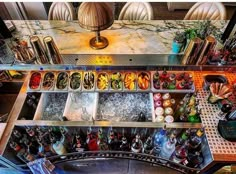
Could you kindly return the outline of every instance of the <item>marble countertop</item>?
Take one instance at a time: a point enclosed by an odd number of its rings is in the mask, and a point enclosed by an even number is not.
[[[174,37],[175,32],[194,27],[199,21],[170,20],[163,20],[141,21],[114,21],[113,25],[106,30],[101,31],[101,35],[106,37],[108,39],[109,43],[108,47],[100,50],[96,50],[92,49],[89,45],[89,40],[96,35],[94,32],[88,31],[80,27],[77,21],[72,21],[68,22],[64,21],[25,21],[22,20],[18,21],[12,21],[16,27],[16,29],[13,33],[14,36],[28,40],[30,35],[37,35],[42,38],[48,35],[53,37],[58,47],[61,54],[170,54],[172,41]],[[219,30],[219,32],[223,32],[226,25],[227,21],[211,21]]]

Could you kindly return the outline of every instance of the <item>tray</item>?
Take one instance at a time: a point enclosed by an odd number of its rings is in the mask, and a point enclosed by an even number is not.
[[[56,73],[56,80],[55,87],[55,91],[67,91],[68,90],[69,82],[69,72],[65,71],[60,71]],[[61,88],[61,86],[59,89],[60,82],[59,84],[59,78],[63,78],[62,77],[66,80],[64,81],[65,87],[63,86],[65,88]]]
[[[195,88],[194,81],[191,88],[192,89],[161,89],[163,88],[159,89],[154,88],[153,77],[153,76],[156,71],[151,71],[151,91],[154,92],[170,93],[191,93],[195,92]],[[166,72],[169,74],[173,73],[177,74],[180,72],[174,71],[170,71]],[[195,78],[193,76],[195,75],[191,72],[188,71],[186,72],[192,76],[192,80],[193,79]],[[158,71],[160,75],[163,71]],[[178,79],[177,81],[176,79],[176,83],[179,83]]]
[[[56,78],[56,76],[54,72],[46,71],[44,72],[43,73],[43,78],[41,80],[41,91],[53,91],[55,86]]]
[[[97,73],[96,84],[96,91],[102,92],[106,92],[109,91],[110,77],[108,72],[99,72]],[[99,85],[99,83],[107,84],[105,86],[104,84],[104,89],[102,85]],[[106,80],[104,79],[107,78]]]
[[[137,73],[137,91],[141,92],[150,91],[151,87],[150,79],[151,81],[150,73],[147,71],[140,71],[138,72]],[[139,82],[142,78],[143,80],[146,79],[145,77],[145,73],[146,75],[147,79],[145,83],[144,82],[140,83]],[[143,83],[146,85],[143,87],[148,87],[144,89],[140,88],[139,84],[141,85]]]
[[[92,118],[95,118],[97,105],[98,97],[98,93],[96,92],[92,93],[88,92],[83,92],[85,93],[69,93],[67,99],[65,108],[64,113],[63,115],[70,121],[92,121]]]
[[[95,85],[96,81],[96,72],[90,71],[86,71],[84,72],[82,78],[83,76],[82,81],[82,91],[87,91],[85,92],[91,91],[91,92],[95,90],[96,83]],[[86,77],[90,76],[89,75],[93,76],[93,80],[89,81],[94,84],[92,85],[94,86],[90,86],[90,88],[85,87],[87,86],[86,79]]]
[[[142,112],[143,112],[147,119],[146,120],[151,122],[152,120],[152,107],[152,94],[150,93],[120,93],[116,92],[118,93],[100,93],[99,96],[98,103],[97,112],[95,120],[101,120],[122,122],[125,121],[138,121],[138,115]],[[136,102],[131,102],[134,101]]]
[[[82,76],[83,78],[82,74],[83,75],[81,71],[72,71],[70,72],[69,81],[69,91],[71,91],[76,92],[81,91],[82,87]]]
[[[41,89],[41,85],[42,77],[43,76],[41,72],[36,71],[32,71],[30,74],[30,76],[27,87],[27,91],[34,92],[35,91],[39,91]],[[33,75],[37,75],[35,74],[39,74],[40,76],[39,84],[37,88],[33,88],[29,87],[31,86],[31,81],[33,77]]]
[[[122,92],[123,90],[123,73],[120,71],[112,71],[110,74],[110,79],[109,84],[111,93],[112,92]],[[119,76],[118,74],[119,73],[120,73],[120,77],[119,77],[120,83],[120,88],[116,89],[115,90],[112,86],[112,83],[114,83],[117,81],[113,79],[118,79],[113,77]]]
[[[68,93],[42,93],[42,94],[37,107],[33,120],[49,120],[58,121],[62,120],[64,109],[66,104],[66,100],[68,95]]]
[[[126,71],[125,73],[124,71],[123,82],[123,91],[130,92],[136,92],[137,90],[137,75],[135,71]],[[127,74],[131,74],[131,76],[129,75],[128,77]],[[127,81],[129,81],[128,84],[127,83],[126,85]],[[132,87],[133,84],[133,89]]]

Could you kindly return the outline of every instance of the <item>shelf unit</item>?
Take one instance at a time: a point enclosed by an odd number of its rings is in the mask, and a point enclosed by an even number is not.
[[[194,70],[194,80],[196,89],[201,91],[198,97],[201,99],[202,105],[208,105],[202,109],[205,109],[215,107],[210,113],[203,112],[202,123],[174,123],[168,124],[164,123],[142,122],[124,122],[102,121],[58,121],[36,120],[18,120],[22,108],[27,95],[27,88],[29,76],[25,77],[22,87],[11,112],[3,135],[1,140],[0,149],[4,149],[0,152],[2,157],[6,162],[8,160],[4,152],[7,147],[7,144],[12,132],[15,127],[34,126],[64,126],[69,128],[78,127],[90,127],[94,128],[101,127],[107,129],[111,127],[118,128],[137,128],[158,129],[166,125],[168,129],[173,129],[198,128],[205,127],[206,136],[204,139],[204,147],[206,158],[206,162],[203,167],[199,170],[190,169],[193,172],[201,172],[208,169],[212,164],[216,156],[222,153],[221,151],[214,151],[214,143],[216,139],[212,140],[208,133],[214,128],[210,128],[210,124],[213,123],[209,118],[209,114],[214,114],[219,111],[215,106],[211,106],[202,101],[206,99],[207,92],[202,91],[202,75],[206,73],[218,74],[224,73],[226,77],[230,77],[229,82],[231,83],[235,77],[233,73],[236,67],[226,66],[219,67],[215,66],[192,66],[170,65],[166,65],[160,66],[157,59],[155,66],[155,62],[151,65],[146,64],[130,65],[123,66],[123,64],[119,63],[112,66],[103,66],[95,64],[81,65],[15,65],[11,66],[5,65],[0,65],[0,69],[8,69],[21,70],[22,68],[26,71],[59,70],[61,71],[66,70],[92,70],[96,71],[101,70],[117,70],[122,69],[127,70],[146,70],[150,71],[167,69],[172,71],[175,70],[181,71]],[[84,154],[88,157],[105,157],[109,158],[117,156],[116,152],[97,152],[93,154],[94,156],[89,155],[90,152]],[[72,160],[81,159],[84,153],[74,153],[72,154],[67,154],[66,160]],[[8,162],[17,169],[23,170],[28,167],[24,164],[13,165],[11,161]],[[49,157],[53,162],[58,163],[62,162],[60,156],[52,156],[54,157]],[[139,158],[146,160],[152,160],[153,157],[144,157],[145,155],[138,154]],[[185,166],[179,166],[183,169],[181,173],[188,173],[189,169],[186,169]],[[234,143],[224,144],[229,145],[235,150]],[[121,154],[121,158],[126,158],[128,154]],[[119,57],[112,57],[118,62]],[[135,154],[131,154],[130,159],[134,158]],[[157,161],[156,165],[161,165],[161,163]],[[216,137],[222,141],[225,141],[219,138],[221,137]],[[165,167],[172,167],[168,165],[165,165]],[[87,55],[83,57],[87,59]],[[215,70],[219,71],[213,73]]]

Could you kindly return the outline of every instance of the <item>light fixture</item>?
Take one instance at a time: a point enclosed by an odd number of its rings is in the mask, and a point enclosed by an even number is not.
[[[90,46],[94,49],[102,49],[108,46],[108,40],[104,37],[100,36],[100,31],[106,29],[112,25],[114,20],[112,12],[112,10],[108,4],[104,2],[83,2],[80,6],[79,8],[78,15],[79,24],[81,27],[91,31],[95,31],[96,33],[96,37],[92,38],[90,41]]]

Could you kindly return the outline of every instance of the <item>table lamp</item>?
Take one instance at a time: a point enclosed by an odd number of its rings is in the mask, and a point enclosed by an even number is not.
[[[108,4],[104,2],[83,2],[80,6],[79,8],[78,15],[79,24],[81,27],[91,31],[95,31],[96,33],[96,37],[92,38],[90,41],[90,46],[94,49],[102,49],[108,46],[108,40],[104,37],[100,36],[100,31],[106,29],[112,25],[114,20],[112,12],[112,10]]]

